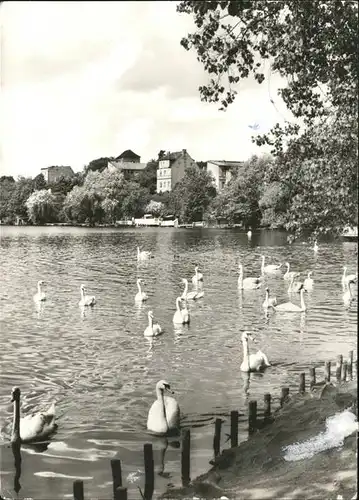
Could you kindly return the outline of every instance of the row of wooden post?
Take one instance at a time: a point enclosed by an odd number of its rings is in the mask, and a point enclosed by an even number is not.
[[[262,421],[258,421],[257,410],[257,400],[250,400],[248,404],[248,432],[250,436],[259,428],[272,421],[271,408],[271,394],[267,393],[264,396],[264,408]],[[154,465],[152,444],[146,443],[144,447],[145,483],[144,492],[142,494],[144,500],[151,500],[154,492]],[[181,471],[182,485],[187,486],[190,482],[190,429],[184,429],[182,433]],[[113,484],[113,496],[114,500],[127,500],[127,488],[122,485],[122,478],[121,461],[118,459],[111,459],[111,465]],[[335,373],[338,382],[353,378],[353,365],[357,371],[357,361],[353,362],[353,351],[350,351],[348,361],[343,361],[343,355],[338,355]],[[230,436],[231,447],[238,447],[238,434],[239,414],[237,410],[232,410],[230,416]],[[220,455],[220,451],[222,419],[218,418],[215,421],[215,430],[213,442],[214,456],[216,457]],[[74,500],[84,500],[84,488],[83,481],[77,479],[73,484],[73,496]],[[282,387],[280,401],[281,408],[289,397],[289,387]],[[306,384],[305,373],[301,373],[299,377],[299,393],[304,393],[306,389]],[[331,362],[325,362],[325,381],[330,383],[331,375]],[[311,389],[316,383],[316,372],[314,367],[309,370],[310,381],[309,385]]]

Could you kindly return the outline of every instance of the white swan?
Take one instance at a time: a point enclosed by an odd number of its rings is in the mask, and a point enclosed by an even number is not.
[[[353,283],[354,285],[354,281],[349,281],[347,284],[347,288],[345,292],[343,294],[343,301],[345,305],[350,306],[350,305],[354,298],[352,293],[351,286]]]
[[[280,304],[274,307],[275,311],[290,312],[305,312],[306,310],[306,306],[304,300],[304,294],[305,290],[303,286],[302,286],[300,291],[300,295],[301,305],[299,306],[291,302],[288,302]]]
[[[11,442],[16,443],[28,443],[47,439],[56,429],[57,425],[55,422],[55,404],[54,402],[46,412],[40,412],[28,415],[20,419],[20,389],[16,386],[12,391],[12,402],[14,403],[13,410],[13,424],[11,438]]]
[[[268,286],[265,290],[266,292],[266,296],[264,301],[262,305],[262,307],[266,309],[270,307],[272,307],[273,308],[277,303],[276,297],[270,297],[270,292]]]
[[[298,281],[294,282],[294,276],[292,276],[290,280],[290,283],[288,289],[288,294],[299,292],[304,285],[302,282]]]
[[[291,279],[299,276],[301,274],[298,272],[291,272],[289,271],[290,267],[290,265],[287,261],[285,264],[287,266],[287,270],[285,274],[283,275],[283,279],[287,280],[291,280]]]
[[[317,243],[317,239],[316,241],[315,239],[313,248],[314,252],[317,252],[319,249],[319,247]]]
[[[249,355],[248,339],[254,340],[250,332],[245,331],[242,335],[243,355],[243,360],[239,369],[244,372],[259,371],[266,367],[271,366],[266,355],[262,351],[258,350],[257,353]]]
[[[249,238],[250,240],[252,236],[252,232],[250,229],[247,233],[248,240]]]
[[[42,286],[44,283],[44,281],[40,280],[37,284],[37,292],[33,297],[34,301],[37,302],[45,301],[46,300],[46,296],[45,292],[42,291]]]
[[[181,310],[180,304],[181,304],[182,297],[177,297],[176,302],[176,311],[174,314],[173,319],[173,323],[176,324],[182,324],[189,323],[190,319],[189,312],[187,308],[185,308]]]
[[[267,273],[274,273],[278,271],[282,266],[282,264],[276,265],[271,264],[265,266],[265,256],[263,255],[261,256],[262,260],[261,270],[262,274]]]
[[[304,286],[305,290],[312,290],[313,288],[314,281],[311,277],[311,275],[314,273],[311,271],[309,271],[307,277],[304,281]]]
[[[142,279],[138,279],[137,282],[138,292],[135,296],[135,301],[144,301],[148,299],[148,295],[144,292],[142,292],[141,285],[142,282],[143,284],[143,280]]]
[[[148,315],[148,320],[149,324],[148,325],[144,331],[144,335],[150,337],[157,336],[161,334],[162,330],[161,326],[157,323],[153,324],[153,312],[149,310]]]
[[[261,278],[259,277],[248,277],[244,279],[243,278],[243,267],[241,263],[239,263],[239,267],[238,288],[241,289],[257,289],[261,287]]]
[[[150,258],[151,258],[151,252],[149,251],[141,251],[139,246],[137,246],[137,260],[146,260]]]
[[[198,266],[195,266],[195,274],[192,278],[192,282],[195,286],[199,283],[197,282],[203,281],[203,274],[198,271]]]
[[[181,296],[182,299],[186,300],[193,299],[191,300],[196,300],[203,297],[204,295],[204,291],[202,290],[197,290],[196,288],[190,292],[188,292],[188,280],[184,277],[181,281],[185,286],[184,290]]]
[[[95,296],[93,296],[85,295],[85,285],[82,284],[80,288],[81,296],[81,298],[79,302],[79,306],[92,306],[96,303]]]
[[[160,380],[156,385],[156,394],[157,398],[152,405],[148,414],[147,425],[147,429],[152,432],[158,434],[165,434],[171,431],[178,430],[180,423],[180,408],[177,401],[172,397],[168,396],[164,396],[164,391],[173,394],[173,392],[170,388],[170,384],[164,380]]]
[[[350,281],[355,282],[357,281],[357,275],[351,274],[348,275],[346,274],[347,268],[346,266],[343,267],[342,284],[344,289],[348,284]]]

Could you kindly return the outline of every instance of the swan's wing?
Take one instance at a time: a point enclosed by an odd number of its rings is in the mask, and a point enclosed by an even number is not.
[[[169,429],[171,429],[179,427],[180,421],[180,408],[178,402],[173,398],[165,395],[164,402],[165,400],[166,417],[168,424]]]

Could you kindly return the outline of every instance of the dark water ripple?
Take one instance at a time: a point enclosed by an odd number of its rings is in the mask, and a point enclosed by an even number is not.
[[[234,409],[240,410],[239,441],[246,439],[247,398],[257,398],[260,405],[266,392],[271,392],[277,405],[283,385],[297,390],[300,372],[316,365],[319,380],[323,375],[323,362],[356,348],[357,316],[357,299],[350,309],[345,308],[342,300],[341,275],[344,263],[354,273],[356,269],[355,243],[321,243],[317,256],[307,244],[287,245],[285,234],[273,231],[254,234],[250,243],[244,234],[236,231],[197,230],[45,228],[13,228],[1,227],[1,256],[0,423],[4,430],[1,455],[3,494],[13,495],[13,456],[6,444],[12,412],[10,393],[15,384],[22,388],[22,413],[46,407],[56,400],[60,430],[43,453],[30,447],[23,447],[22,495],[41,499],[52,498],[71,498],[72,480],[84,478],[86,495],[110,498],[112,489],[109,459],[121,457],[124,479],[131,498],[139,498],[138,486],[143,487],[143,443],[153,442],[156,470],[167,474],[156,476],[156,491],[165,491],[167,483],[180,483],[180,451],[178,441],[151,437],[146,432],[147,412],[155,396],[154,387],[159,378],[169,379],[183,412],[182,425],[191,429],[191,477],[205,471],[212,456],[213,429],[215,418],[223,418],[222,447],[229,431],[229,412]],[[262,254],[266,255],[267,263],[290,262],[292,269],[301,272],[304,280],[309,269],[314,271],[314,290],[306,295],[307,313],[265,315],[262,309],[263,290],[238,292],[237,286],[239,258],[243,264],[245,276],[259,276]],[[182,293],[181,277],[192,278],[196,262],[204,276],[204,298],[190,304],[191,325],[174,328],[172,321],[176,297]],[[273,365],[265,374],[251,374],[250,378],[238,370],[242,357],[241,332],[245,329],[253,330],[260,348],[265,351]],[[299,294],[289,295],[281,273],[265,279],[279,303],[291,300],[299,304]],[[166,333],[151,343],[143,336],[150,308]],[[98,301],[93,309],[83,311],[78,307],[79,289],[83,282]],[[39,278],[47,282],[47,301],[38,309],[32,299]],[[134,302],[137,277],[143,278],[150,300],[138,307]],[[148,262],[137,264],[136,245],[152,251],[155,257]]]

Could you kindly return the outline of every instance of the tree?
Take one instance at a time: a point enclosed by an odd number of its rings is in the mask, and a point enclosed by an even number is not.
[[[11,176],[1,176],[0,179],[0,220],[7,222],[13,222],[11,214],[10,203],[12,199],[14,192],[16,188],[16,184],[14,178]]]
[[[89,163],[85,168],[85,172],[87,173],[90,171],[98,171],[102,172],[103,171],[107,168],[109,160],[110,161],[112,161],[116,159],[113,157],[102,157],[97,159],[96,159],[89,162]]]
[[[26,202],[27,200],[34,190],[34,184],[32,179],[30,178],[19,177],[17,181],[11,198],[8,203],[9,215],[10,219],[13,221],[18,217],[24,220],[27,220],[27,213]]]
[[[163,215],[165,210],[165,206],[163,202],[152,200],[151,198],[151,201],[146,205],[145,209],[145,213],[149,213],[154,215],[154,216],[158,217]]]
[[[357,197],[349,187],[354,178],[356,186],[357,145],[353,136],[357,137],[358,99],[357,72],[358,40],[357,36],[358,14],[358,3],[350,1],[326,0],[313,0],[309,3],[292,0],[277,2],[266,0],[208,1],[183,0],[177,7],[178,11],[193,15],[198,31],[182,39],[181,43],[186,50],[194,49],[207,72],[212,75],[208,84],[199,88],[202,101],[221,102],[221,109],[225,109],[234,101],[237,87],[245,79],[251,76],[260,84],[269,76],[264,74],[262,60],[268,60],[271,73],[278,72],[287,82],[278,92],[295,120],[282,126],[276,124],[269,134],[259,135],[253,139],[258,145],[269,144],[278,161],[275,168],[283,174],[285,165],[293,178],[299,180],[300,176],[316,170],[316,181],[329,192],[340,193],[344,176],[348,187],[342,207],[338,206],[333,210],[329,197],[323,198],[319,206],[326,213],[325,220],[319,218],[316,224],[314,212],[308,213],[307,206],[317,202],[308,197],[316,192],[315,188],[308,190],[308,178],[301,183],[307,186],[306,197],[300,194],[302,188],[299,183],[297,194],[293,179],[289,182],[291,191],[295,197],[296,218],[288,218],[287,227],[299,234],[307,229],[311,232],[334,231],[338,232],[357,211]],[[317,137],[319,129],[325,129],[328,136],[325,147],[319,146],[320,156],[312,157],[313,135]],[[300,158],[310,161],[310,169],[302,169],[292,152],[300,147]],[[344,162],[336,152],[343,150],[344,145],[353,148]],[[332,176],[333,161],[337,164],[337,174]],[[331,169],[319,167],[320,160],[323,164],[332,165]],[[300,217],[301,212],[307,216]]]
[[[43,174],[41,173],[35,177],[33,181],[33,185],[35,190],[39,190],[46,189],[47,185]]]
[[[35,224],[42,224],[47,222],[51,222],[56,220],[57,215],[55,207],[56,202],[56,198],[54,194],[49,189],[45,189],[35,191],[30,195],[25,204],[27,209],[29,219]]]
[[[181,221],[188,222],[194,222],[203,220],[204,214],[211,201],[216,196],[216,191],[213,182],[212,176],[206,171],[200,171],[196,165],[186,168],[184,177],[175,185],[169,196],[168,209],[170,213],[178,216]]]
[[[138,174],[137,181],[141,187],[146,188],[150,194],[155,194],[157,187],[157,177],[158,161],[152,160],[147,163],[146,167]]]

